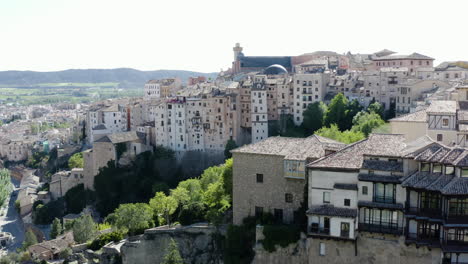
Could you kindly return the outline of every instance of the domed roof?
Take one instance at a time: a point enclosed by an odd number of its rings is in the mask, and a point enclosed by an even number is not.
[[[269,75],[286,74],[289,72],[281,65],[277,64],[273,64],[263,70],[263,73]]]

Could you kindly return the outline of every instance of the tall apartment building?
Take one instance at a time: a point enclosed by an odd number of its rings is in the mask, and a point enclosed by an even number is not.
[[[300,125],[303,121],[303,112],[307,109],[308,105],[317,102],[323,101],[324,98],[327,92],[327,86],[330,80],[330,73],[307,73],[305,74],[294,74],[292,79],[293,95],[293,108],[294,112],[293,116],[295,125]]]
[[[240,119],[237,97],[238,90],[236,87],[235,91],[226,91],[222,93],[218,90],[191,97],[184,97],[180,96],[176,98],[167,100],[162,102],[153,108],[155,117],[155,121],[156,145],[161,145],[172,149],[176,151],[181,151],[196,150],[200,151],[207,150],[213,150],[217,151],[224,150],[226,143],[229,139],[238,140]]]
[[[256,75],[251,91],[251,108],[252,138],[251,142],[255,143],[267,138],[268,136],[268,114],[267,91],[265,83],[266,76]]]

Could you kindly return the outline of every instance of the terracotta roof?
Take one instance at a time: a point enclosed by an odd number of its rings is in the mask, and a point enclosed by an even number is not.
[[[310,208],[307,212],[307,214],[311,214],[329,216],[345,217],[349,218],[353,218],[357,217],[357,209],[343,208],[339,207],[335,207],[332,205],[323,205],[319,206],[315,206]]]
[[[428,56],[417,53],[413,53],[409,55],[391,55],[379,57],[373,57],[373,60],[393,60],[412,59],[416,59],[414,60],[421,59],[429,60],[433,60],[435,59]]]
[[[96,142],[109,142],[115,144],[124,142],[139,141],[143,140],[144,138],[144,133],[134,131],[130,131],[128,132],[116,133],[108,135],[105,136],[95,141]]]

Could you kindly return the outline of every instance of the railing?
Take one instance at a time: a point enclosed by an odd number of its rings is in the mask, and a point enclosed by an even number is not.
[[[383,196],[374,195],[373,198],[373,202],[382,203],[392,204],[396,202],[395,197],[391,197]]]
[[[340,237],[346,238],[350,238],[350,233],[349,229],[348,231],[345,231],[341,230],[340,235]]]
[[[444,215],[441,209],[439,208],[429,208],[411,207],[407,207],[406,212],[408,214],[414,214],[420,216],[424,216],[439,219],[443,219],[444,217]]]
[[[359,231],[382,233],[398,235],[402,235],[403,233],[403,228],[396,225],[386,225],[388,226],[383,225],[371,224],[359,223]]]
[[[408,233],[406,234],[406,238],[407,242],[409,240],[418,244],[424,244],[433,246],[437,246],[440,245],[440,241],[439,234],[435,234],[433,237],[429,236],[422,236],[421,234],[413,233]]]
[[[326,235],[330,235],[330,228],[321,227],[320,228],[318,223],[312,223],[310,229],[310,233],[315,234]]]

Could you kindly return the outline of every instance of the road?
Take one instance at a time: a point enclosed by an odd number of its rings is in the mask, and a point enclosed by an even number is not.
[[[4,212],[7,214],[0,216],[0,231],[7,232],[11,233],[14,238],[13,244],[7,248],[9,252],[16,251],[16,248],[20,247],[24,239],[25,232],[19,215],[15,207],[15,203],[19,189],[17,186],[19,186],[19,181],[12,178],[12,182],[15,187],[13,192],[11,193],[9,201],[8,206]],[[6,252],[1,250],[3,254]]]

